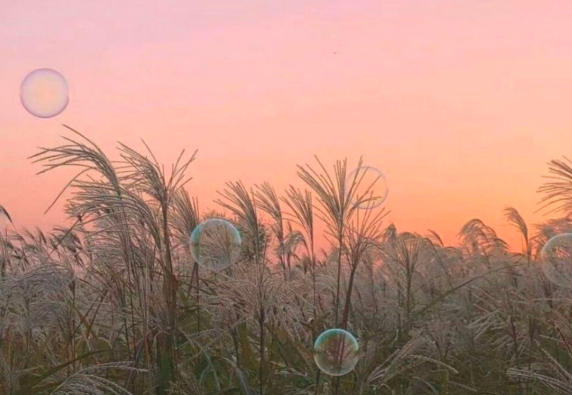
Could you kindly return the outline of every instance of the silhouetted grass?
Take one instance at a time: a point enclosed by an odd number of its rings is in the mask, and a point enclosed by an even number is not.
[[[220,214],[199,212],[198,199],[190,197],[185,189],[195,156],[180,156],[167,174],[146,145],[146,155],[120,143],[120,161],[113,163],[95,143],[70,128],[72,134],[59,147],[43,148],[32,159],[43,167],[40,174],[66,166],[79,167],[78,175],[65,187],[73,192],[64,206],[72,227],[30,231],[13,226],[8,210],[0,205],[0,213],[8,225],[0,235],[0,393],[14,395],[55,394],[384,394],[388,395],[459,394],[572,394],[572,325],[569,290],[550,284],[541,270],[538,252],[551,236],[572,230],[572,222],[567,216],[572,206],[572,171],[566,160],[549,163],[550,180],[540,188],[542,203],[563,213],[563,218],[538,225],[533,232],[515,208],[505,209],[506,220],[522,235],[522,251],[512,253],[494,230],[478,219],[469,220],[459,233],[459,245],[445,246],[435,231],[425,235],[398,231],[396,225],[383,223],[387,209],[358,210],[355,200],[361,174],[350,180],[347,161],[337,161],[331,170],[321,162],[297,167],[305,191],[291,186],[281,193],[266,182],[249,188],[239,181],[228,182],[216,202],[229,213],[243,240],[240,261],[218,274],[200,269],[189,252],[189,235],[202,220]],[[348,329],[358,340],[361,354],[356,370],[338,380],[319,373],[313,361],[313,342],[322,331],[335,327]],[[320,255],[316,250],[316,223],[323,223],[329,245]]]

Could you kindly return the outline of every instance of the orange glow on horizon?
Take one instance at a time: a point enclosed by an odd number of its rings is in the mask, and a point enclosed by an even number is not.
[[[198,152],[197,161],[191,165],[189,193],[199,197],[202,211],[217,208],[212,202],[226,181],[241,179],[248,185],[269,181],[281,192],[290,183],[302,186],[296,175],[296,164],[313,163],[316,154],[330,167],[335,159],[348,158],[351,170],[362,154],[366,164],[383,169],[389,186],[387,223],[394,222],[398,230],[425,233],[431,228],[453,245],[461,226],[472,218],[480,218],[518,251],[522,247],[516,231],[505,223],[502,210],[508,205],[517,208],[530,227],[546,218],[535,211],[540,197],[537,193],[548,161],[571,153],[566,143],[572,134],[572,113],[568,108],[572,91],[572,37],[569,33],[572,3],[565,1],[484,1],[466,2],[364,1],[266,2],[260,0],[203,2],[175,0],[164,2],[111,1],[83,2],[56,0],[49,3],[22,1],[5,5],[0,20],[0,52],[4,58],[0,72],[0,203],[9,211],[18,226],[48,228],[62,220],[62,205],[42,214],[74,173],[70,169],[34,176],[41,169],[27,158],[38,151],[37,147],[59,145],[62,135],[71,136],[61,125],[65,123],[87,135],[114,158],[117,140],[142,151],[141,137],[167,167],[183,149]],[[22,107],[18,93],[23,78],[32,70],[43,67],[55,69],[68,80],[70,104],[60,115],[49,119],[35,118]]]

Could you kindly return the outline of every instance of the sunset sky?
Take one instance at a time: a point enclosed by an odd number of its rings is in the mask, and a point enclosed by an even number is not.
[[[390,190],[386,205],[391,212],[387,222],[394,222],[399,230],[423,232],[433,228],[449,243],[456,243],[456,234],[465,222],[478,216],[517,249],[521,248],[515,232],[506,225],[502,211],[507,204],[516,207],[531,225],[546,218],[535,212],[540,196],[536,192],[546,172],[546,161],[572,153],[572,3],[568,0],[541,1],[515,0],[399,0],[326,0],[99,1],[55,0],[47,1],[3,0],[0,13],[0,204],[7,208],[18,226],[49,228],[62,219],[62,204],[46,215],[42,214],[74,172],[61,171],[35,177],[39,167],[26,159],[40,147],[59,144],[65,123],[89,136],[114,158],[117,140],[141,150],[143,138],[161,161],[169,167],[181,150],[198,151],[197,161],[192,165],[189,192],[200,198],[202,210],[217,207],[211,200],[226,181],[242,179],[247,185],[268,180],[280,191],[290,183],[298,184],[296,164],[314,163],[314,153],[330,166],[335,159],[347,157],[352,166],[362,154],[367,165],[378,167],[386,174]],[[66,77],[71,94],[67,110],[52,119],[32,117],[21,105],[19,95],[21,80],[32,70],[44,67],[55,69]]]

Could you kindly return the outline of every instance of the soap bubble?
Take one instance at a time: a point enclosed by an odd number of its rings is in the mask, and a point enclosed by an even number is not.
[[[377,168],[369,166],[361,166],[352,171],[348,176],[346,182],[346,194],[352,193],[352,203],[360,209],[372,209],[378,207],[386,200],[389,191],[387,181],[385,175]],[[353,191],[349,190],[353,187]]]
[[[12,220],[10,216],[4,207],[0,205],[0,231],[5,231],[8,227],[8,226],[12,224]]]
[[[572,233],[564,233],[553,237],[545,244],[541,252],[541,266],[548,279],[557,285],[568,288],[572,288]]]
[[[52,69],[42,68],[33,71],[26,76],[23,81],[20,88],[20,96],[22,104],[27,111],[33,115],[40,118],[51,118],[61,113],[67,106],[69,101],[67,80],[61,74]]]
[[[314,344],[314,359],[319,369],[325,373],[332,376],[341,376],[346,374],[353,370],[359,359],[358,351],[359,347],[355,338],[348,332],[342,329],[329,329],[322,333],[316,340]]]
[[[191,234],[191,253],[195,261],[203,268],[214,271],[219,271],[228,267],[234,263],[239,259],[241,251],[241,238],[237,229],[229,222],[225,220],[216,218],[212,218],[205,221],[198,225]]]

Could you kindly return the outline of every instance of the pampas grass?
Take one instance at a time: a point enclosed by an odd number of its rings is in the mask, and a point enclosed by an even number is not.
[[[553,160],[549,165],[550,179],[540,187],[541,207],[561,213],[563,217],[531,227],[515,208],[505,208],[506,221],[522,236],[522,248],[513,253],[493,229],[478,219],[471,219],[460,229],[458,245],[446,246],[435,231],[424,235],[403,231],[385,221],[388,211],[384,206],[365,211],[357,208],[369,204],[366,191],[355,204],[363,166],[360,158],[354,178],[348,180],[348,160],[337,161],[331,169],[321,161],[297,167],[304,189],[291,186],[282,192],[267,183],[248,186],[239,181],[226,183],[216,201],[243,237],[242,254],[236,265],[217,273],[204,270],[194,262],[189,250],[189,235],[202,220],[225,215],[201,212],[189,181],[195,155],[181,154],[167,173],[144,142],[142,152],[119,143],[119,161],[113,161],[92,141],[71,128],[60,146],[42,149],[32,157],[42,175],[70,165],[80,169],[54,201],[70,190],[65,208],[69,223],[49,231],[22,229],[4,206],[0,206],[4,226],[0,235],[0,393],[12,395],[75,394],[182,394],[195,395],[218,394],[276,395],[305,394],[417,395],[430,394],[495,394],[524,395],[572,394],[572,322],[570,310],[571,291],[549,283],[540,268],[539,251],[551,236],[572,230],[569,160]],[[360,360],[354,371],[340,378],[331,378],[318,371],[313,359],[313,342],[322,331],[336,327],[347,328],[360,343]],[[327,243],[318,251],[316,230],[321,221]]]

